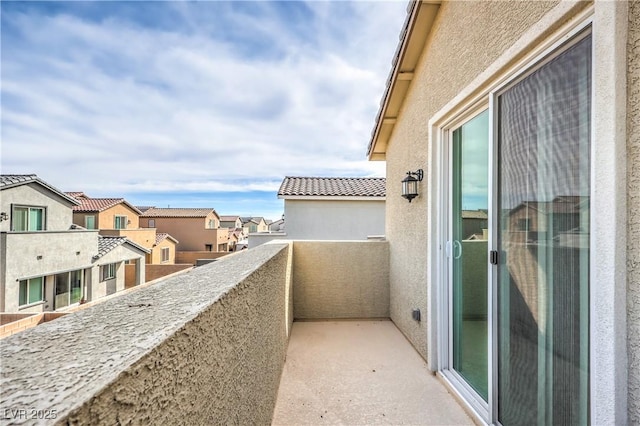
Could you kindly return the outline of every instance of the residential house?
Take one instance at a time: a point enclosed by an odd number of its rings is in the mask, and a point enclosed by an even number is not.
[[[144,283],[144,250],[121,241],[122,249],[114,252],[107,250],[99,240],[98,231],[76,227],[73,223],[72,208],[80,204],[77,200],[53,187],[35,175],[0,175],[0,242],[0,312],[40,312],[56,310],[85,301],[94,300],[102,295],[101,286],[118,289],[124,286],[124,277],[116,274],[118,270],[125,261],[135,263],[136,284]],[[105,266],[108,271],[102,274]]]
[[[241,229],[242,227],[242,222],[239,216],[235,216],[223,215],[224,216],[220,216],[220,227],[223,227],[231,229]]]
[[[282,218],[272,222],[269,226],[269,231],[272,232],[283,232],[285,231],[284,214]]]
[[[220,227],[220,217],[214,209],[200,208],[157,208],[153,207],[140,216],[140,223],[143,228],[155,228],[159,231],[174,236],[179,241],[176,247],[178,251],[228,252],[228,241],[229,229]]]
[[[390,243],[391,319],[477,418],[491,424],[637,424],[640,420],[640,268],[635,267],[639,253],[639,193],[640,123],[640,3],[631,1],[495,2],[412,1],[368,149],[369,159],[387,161],[386,238]],[[472,227],[464,226],[471,211],[479,212]]]
[[[346,240],[364,240],[371,236],[384,236],[385,216],[385,178],[305,177],[285,177],[278,192],[278,198],[284,199],[287,238],[295,239]]]
[[[86,297],[88,302],[126,289],[127,264],[136,263],[136,267],[130,271],[137,276],[129,278],[136,286],[145,282],[145,274],[144,261],[145,257],[150,255],[150,250],[122,236],[98,236],[98,252],[93,258],[94,266],[90,280],[87,284]],[[60,297],[56,295],[56,304]]]
[[[269,228],[264,218],[262,217],[241,217],[242,225],[248,228],[248,233],[268,232]]]
[[[90,229],[98,229],[101,235],[126,237],[131,241],[149,250],[146,259],[146,264],[175,264],[177,240],[170,235],[158,234],[155,228],[140,228],[140,217],[142,211],[128,202],[123,198],[92,198],[81,192],[66,192],[81,203],[73,208],[73,219],[75,224]]]

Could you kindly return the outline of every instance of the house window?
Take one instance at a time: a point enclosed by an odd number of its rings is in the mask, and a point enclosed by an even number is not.
[[[209,219],[208,221],[207,228],[210,229],[215,229],[215,220],[213,219]]]
[[[126,229],[127,225],[127,216],[115,216],[114,219],[114,229]]]
[[[116,274],[116,263],[111,263],[113,264],[109,264],[101,266],[100,271],[101,281],[104,281],[115,278]]]
[[[523,219],[518,219],[517,223],[517,227],[519,231],[529,231],[530,229],[530,220],[529,218],[525,218]]]
[[[85,216],[85,228],[88,229],[96,229],[95,216],[93,215],[89,216]]]
[[[153,219],[149,219],[148,222],[148,227],[151,228],[155,228],[155,220]]]
[[[205,251],[212,251],[213,249],[213,245],[211,244],[205,244]]]
[[[21,280],[19,284],[19,305],[22,306],[31,304],[43,301],[44,288],[44,277],[39,277],[26,280]]]
[[[166,262],[169,261],[170,249],[167,247],[163,248],[162,249],[162,262]]]
[[[14,205],[12,213],[12,231],[38,231],[45,230],[45,207],[15,206]]]
[[[257,225],[251,224],[249,230],[252,234],[253,233],[257,232]]]

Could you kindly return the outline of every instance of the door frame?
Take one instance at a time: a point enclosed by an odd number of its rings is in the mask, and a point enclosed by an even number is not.
[[[440,213],[440,244],[445,247],[441,252],[439,260],[439,268],[442,273],[440,283],[439,322],[441,326],[438,345],[439,372],[471,407],[475,414],[485,421],[489,421],[492,410],[492,394],[493,385],[490,379],[493,375],[492,347],[493,307],[491,303],[491,268],[488,268],[487,285],[487,316],[488,338],[487,343],[488,379],[488,401],[485,402],[482,398],[453,367],[453,296],[453,264],[452,257],[454,249],[450,243],[449,238],[453,232],[453,224],[451,218],[453,210],[453,200],[451,196],[451,190],[453,182],[453,132],[485,111],[489,114],[489,127],[488,144],[489,160],[494,150],[491,131],[493,119],[489,102],[485,99],[452,120],[440,129],[441,133],[441,172],[440,181],[442,185],[442,195]],[[488,177],[489,205],[489,221],[492,216],[492,204],[491,193],[493,186],[493,180],[491,175]],[[491,235],[490,231],[488,249],[492,246]],[[488,169],[491,174],[491,162],[489,161]],[[491,231],[491,222],[489,226]]]

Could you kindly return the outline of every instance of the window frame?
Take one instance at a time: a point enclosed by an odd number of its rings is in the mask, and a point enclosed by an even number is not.
[[[18,293],[18,305],[19,309],[41,304],[45,302],[45,288],[46,276],[40,276],[21,280],[19,280]],[[29,302],[29,296],[31,287],[30,285],[32,280],[35,280],[40,278],[41,282],[41,290],[40,288],[41,296],[40,300]],[[26,287],[26,304],[21,304],[20,302],[22,290],[23,282]]]
[[[161,260],[164,264],[164,262],[168,262],[170,259],[170,248],[168,247],[163,247],[161,250]]]
[[[117,272],[116,263],[112,263],[108,264],[102,265],[100,267],[100,282],[104,282],[110,280],[115,279],[116,277]]]
[[[128,221],[128,216],[124,215],[114,215],[114,229],[119,229],[117,230],[123,229],[127,229]],[[117,226],[120,218],[120,222],[122,222],[123,217],[124,219],[124,225],[123,227],[119,227]]]
[[[39,232],[47,230],[47,207],[43,206],[20,204],[11,204],[11,226],[10,228],[12,232]],[[15,230],[16,223],[15,219],[16,213],[16,209],[27,209],[27,224],[26,229],[22,230]],[[42,210],[42,223],[41,225],[42,229],[36,230],[30,230],[31,220],[31,210]]]
[[[84,227],[87,229],[94,230],[99,228],[97,228],[96,219],[96,215],[85,215],[84,220]],[[89,219],[93,219],[93,226],[91,227],[89,227],[88,220]]]

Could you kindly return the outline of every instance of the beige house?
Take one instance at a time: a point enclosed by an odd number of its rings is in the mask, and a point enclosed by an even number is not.
[[[146,257],[146,264],[174,264],[177,240],[169,235],[158,234],[156,228],[141,228],[139,218],[142,213],[138,208],[132,205],[122,198],[91,198],[82,192],[66,192],[80,202],[79,206],[74,206],[73,211],[74,224],[90,229],[99,229],[100,235],[126,237],[131,241],[151,251]]]
[[[220,228],[220,218],[214,209],[198,208],[149,208],[140,217],[140,225],[144,228],[155,228],[161,232],[168,233],[176,238],[179,242],[175,248],[179,251],[197,251],[224,252],[228,251],[228,238],[229,232],[228,228]]]
[[[26,313],[58,310],[79,304],[83,301],[91,301],[124,288],[124,262],[135,263],[136,284],[145,283],[144,258],[147,250],[123,240],[116,242],[102,239],[96,230],[88,230],[74,226],[72,210],[79,202],[33,175],[0,175],[0,311]]]
[[[637,424],[640,420],[640,269],[635,266],[640,252],[637,211],[640,207],[638,181],[640,142],[640,1],[488,2],[413,1],[409,11],[368,149],[369,159],[387,161],[386,237],[390,244],[390,280],[391,318],[431,366],[479,420],[492,424]]]
[[[222,215],[224,216],[220,216],[220,226],[232,229],[238,229],[242,228],[242,222],[239,216],[226,216]]]
[[[241,217],[242,225],[244,228],[248,228],[248,234],[252,233],[267,232],[269,231],[269,227],[264,218],[262,217]]]

